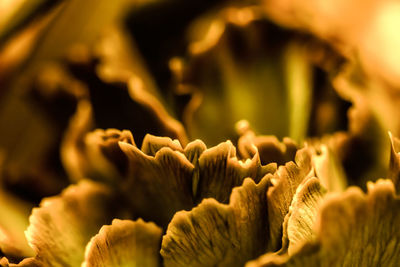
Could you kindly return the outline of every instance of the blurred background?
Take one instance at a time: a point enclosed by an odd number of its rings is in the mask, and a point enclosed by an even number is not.
[[[21,216],[23,222],[33,206],[46,196],[57,194],[71,182],[73,159],[70,152],[81,148],[85,134],[97,128],[131,129],[138,147],[147,133],[178,139],[183,145],[200,138],[210,147],[228,139],[235,143],[240,135],[236,122],[243,121],[257,134],[291,138],[299,144],[318,142],[327,143],[343,166],[350,184],[364,185],[365,181],[386,176],[389,155],[389,130],[397,137],[400,133],[399,105],[400,99],[400,2],[388,0],[326,1],[273,0],[233,1],[185,0],[86,0],[0,0],[0,153],[1,189],[26,207]]]

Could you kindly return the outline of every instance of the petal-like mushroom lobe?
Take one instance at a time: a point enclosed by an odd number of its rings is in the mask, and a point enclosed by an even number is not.
[[[168,147],[163,147],[156,153],[154,157],[145,154],[135,146],[124,142],[119,142],[121,149],[128,158],[128,164],[127,177],[118,184],[125,197],[127,197],[135,216],[144,218],[151,220],[164,227],[166,226],[176,211],[183,210],[188,210],[193,206],[192,189],[192,182],[193,166],[186,158],[182,152],[174,151]]]
[[[331,148],[326,145],[322,144],[317,147],[320,153],[314,153],[312,157],[312,161],[315,172],[321,183],[328,191],[333,192],[342,192],[346,187],[347,181],[345,172],[344,172],[342,164],[339,161],[336,155]]]
[[[317,219],[316,232],[321,244],[320,252],[322,265],[358,266],[396,266],[400,261],[400,233],[398,228],[400,224],[400,199],[398,195],[395,195],[395,190],[392,182],[388,180],[380,180],[376,183],[368,182],[368,195],[363,194],[358,188],[350,188],[344,194],[327,200],[322,207]],[[334,255],[331,251],[335,251]]]
[[[214,199],[204,199],[201,204],[190,211],[183,211],[176,213],[168,227],[167,234],[163,237],[161,253],[166,267],[173,266],[242,266],[249,259],[256,257],[265,251],[268,243],[268,224],[267,215],[266,192],[269,182],[268,177],[264,177],[257,185],[251,178],[245,179],[243,185],[234,189],[232,193],[229,205],[219,203]]]
[[[8,262],[7,258],[4,257],[0,259],[0,267],[8,267],[9,266],[9,262]]]
[[[79,184],[68,187],[61,195],[44,199],[39,208],[34,208],[30,220],[30,225],[26,233],[28,241],[31,246],[37,254],[36,260],[44,266],[80,266],[84,259],[84,254],[85,248],[91,237],[95,235],[102,225],[109,223],[117,211],[113,205],[113,196],[107,187],[87,180],[82,180]]]
[[[175,151],[180,151],[182,153],[183,149],[180,143],[177,139],[173,140],[171,138],[167,137],[160,137],[148,134],[147,134],[143,140],[142,146],[141,149],[144,154],[151,156],[155,156],[158,151],[164,147],[168,147]]]
[[[88,134],[84,140],[83,149],[80,154],[84,159],[85,164],[81,164],[79,172],[93,179],[103,181],[117,189],[128,202],[134,217],[152,221],[165,228],[176,211],[188,210],[205,198],[214,198],[221,203],[228,203],[232,188],[241,185],[246,177],[250,177],[257,183],[265,174],[275,172],[277,164],[273,163],[263,166],[260,161],[259,155],[256,150],[250,159],[240,160],[236,157],[236,149],[231,142],[227,141],[209,149],[202,141],[196,140],[190,143],[183,148],[179,142],[168,137],[159,137],[148,134],[143,141],[141,150],[137,147],[130,132],[110,129],[106,130],[97,130]]]
[[[196,166],[197,164],[198,166],[198,161],[200,156],[207,148],[203,141],[202,141],[198,139],[194,141],[189,143],[185,148],[184,151],[184,153],[186,157],[190,162]]]
[[[268,189],[267,197],[268,199],[268,217],[270,222],[271,250],[275,250],[279,249],[282,235],[282,225],[287,214],[293,198],[299,185],[307,178],[315,176],[311,163],[311,156],[307,147],[297,151],[295,162],[289,162],[284,165],[286,166],[280,166],[272,179],[273,186]]]
[[[92,238],[87,247],[85,261],[81,267],[132,267],[136,266],[151,267],[156,267],[161,266],[159,253],[162,229],[157,226],[153,223],[147,223],[140,219],[136,221],[114,219],[111,225],[103,226],[98,234]]]
[[[275,170],[275,165],[262,166],[257,152],[251,159],[247,159],[245,162],[239,161],[236,157],[236,149],[229,140],[205,151],[199,158],[199,173],[200,177],[196,199],[200,201],[205,198],[211,197],[222,203],[228,203],[233,187],[240,186],[245,178],[250,177],[257,183],[265,175]]]
[[[97,180],[104,181],[110,184],[115,185],[125,173],[127,168],[127,158],[120,148],[118,142],[124,142],[130,144],[135,144],[133,137],[130,131],[126,130],[121,131],[114,129],[110,129],[104,130],[98,129],[87,134],[84,140],[85,144],[85,157],[87,166],[85,176]]]
[[[191,142],[185,147],[184,152],[185,155],[188,160],[192,163],[194,167],[192,179],[192,194],[194,198],[197,195],[198,191],[198,186],[200,178],[200,174],[199,159],[202,154],[207,148],[205,144],[200,140],[196,140],[192,142]]]
[[[390,132],[389,134],[391,142],[391,148],[390,161],[389,172],[388,176],[393,182],[396,189],[396,192],[400,192],[400,144],[400,140],[396,137],[394,137]]]
[[[400,197],[396,195],[393,183],[389,180],[378,180],[377,183],[368,183],[368,194],[364,194],[359,188],[353,187],[340,194],[327,195],[323,201],[317,215],[315,226],[315,240],[306,243],[291,255],[267,254],[254,261],[247,263],[247,267],[284,266],[389,266],[397,266],[400,261],[400,232],[397,228],[400,224]]]
[[[284,138],[282,143],[274,136],[256,136],[254,132],[249,129],[238,129],[238,131],[242,131],[241,136],[238,141],[238,149],[240,154],[245,158],[250,158],[254,155],[254,151],[258,150],[261,162],[263,165],[274,162],[279,165],[283,165],[287,162],[294,160],[297,149],[297,147],[293,140],[289,138]],[[241,127],[240,123],[243,124],[247,123],[242,121],[237,124],[237,128]]]
[[[317,178],[313,177],[305,181],[299,186],[291,204],[288,216],[287,228],[288,248],[288,254],[291,255],[296,248],[307,241],[312,241],[315,239],[314,226],[319,205],[325,194],[326,190],[321,185]]]
[[[125,142],[131,144],[135,144],[131,132],[127,130],[120,131],[115,129],[109,129],[105,130],[97,129],[95,131],[87,133],[82,133],[83,136],[76,137],[76,140],[70,140],[72,137],[65,138],[62,150],[62,156],[65,156],[64,164],[73,180],[79,180],[88,177],[95,180],[104,181],[111,184],[117,183],[126,170],[127,166],[127,158],[121,150],[118,144],[119,141]],[[70,134],[76,134],[75,132]]]

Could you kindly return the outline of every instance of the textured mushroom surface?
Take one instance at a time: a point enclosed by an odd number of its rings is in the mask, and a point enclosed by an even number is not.
[[[86,251],[85,262],[81,265],[84,267],[90,267],[95,266],[104,267],[108,266],[123,267],[133,266],[154,267],[161,266],[159,254],[159,246],[162,230],[153,223],[147,223],[141,220],[136,221],[122,220],[113,220],[112,225],[102,227],[97,235],[93,237],[87,246]]]
[[[389,180],[379,180],[368,185],[368,193],[364,194],[360,189],[352,187],[341,194],[328,195],[322,204],[314,226],[315,240],[303,243],[290,255],[267,254],[254,261],[250,262],[246,265],[250,267],[263,266],[377,266],[396,266],[399,260],[400,242],[398,227],[400,218],[399,213],[400,197],[396,195],[393,183]]]
[[[223,0],[113,0],[0,0],[0,267],[180,267],[334,266],[400,266],[400,49],[400,3],[396,0],[257,0],[245,1]]]
[[[77,185],[70,186],[59,196],[53,197],[43,200],[40,207],[34,209],[30,218],[30,225],[26,234],[29,243],[37,254],[36,259],[41,265],[48,266],[79,266],[83,261],[85,248],[91,237],[96,234],[102,225],[109,223],[116,214],[116,209],[112,208],[113,204],[113,197],[112,192],[101,184],[97,184],[91,181],[83,180]]]
[[[161,255],[163,256],[165,266],[242,266],[246,261],[259,255],[266,249],[269,242],[266,197],[269,179],[267,175],[257,185],[250,179],[246,179],[242,186],[235,188],[232,193],[229,204],[222,204],[213,199],[205,199],[196,207],[190,211],[182,211],[175,214],[162,241]]]

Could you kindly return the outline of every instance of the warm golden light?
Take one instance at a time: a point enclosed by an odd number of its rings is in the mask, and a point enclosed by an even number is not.
[[[157,0],[53,0],[0,0],[0,267],[123,267],[132,266],[159,267],[372,266],[397,266],[400,261],[400,177],[400,2],[393,0],[261,0],[251,1]]]

